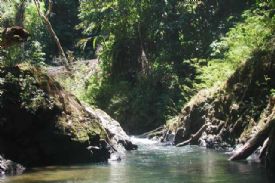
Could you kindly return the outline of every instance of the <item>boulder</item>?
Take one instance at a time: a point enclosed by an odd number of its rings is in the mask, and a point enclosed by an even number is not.
[[[72,95],[67,92],[54,80],[46,75],[41,69],[32,67],[28,65],[21,65],[14,67],[0,67],[0,153],[6,158],[19,163],[26,167],[57,165],[67,165],[83,163],[98,162],[107,161],[110,156],[112,144],[109,140],[108,135],[98,118],[89,113],[81,103]],[[14,165],[9,161],[4,161],[3,165]]]
[[[114,151],[118,151],[121,153],[125,152],[123,151],[126,150],[135,150],[138,148],[137,145],[133,144],[130,139],[130,138],[122,128],[119,123],[119,122],[110,117],[107,113],[99,109],[90,107],[86,107],[86,109],[90,114],[96,118],[106,131],[108,135],[109,139],[109,140],[113,146]]]
[[[4,175],[13,175],[22,174],[25,169],[23,166],[10,160],[7,160],[2,157],[1,155],[0,158],[0,177]]]

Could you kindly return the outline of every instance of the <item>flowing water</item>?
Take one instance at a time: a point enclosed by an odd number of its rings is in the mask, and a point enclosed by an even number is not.
[[[188,146],[179,148],[168,146],[163,146],[152,141],[139,139],[133,139],[139,146],[139,150],[127,153],[125,157],[119,162],[111,162],[103,164],[65,167],[49,167],[41,169],[35,169],[21,176],[9,177],[3,178],[0,182],[7,183],[272,183],[272,181],[268,181],[264,167],[259,164],[244,162],[231,162],[227,161],[228,156],[220,153],[194,146]]]

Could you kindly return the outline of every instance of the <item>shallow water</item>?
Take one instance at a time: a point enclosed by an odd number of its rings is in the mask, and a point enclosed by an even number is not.
[[[127,153],[125,159],[119,162],[111,162],[103,164],[65,167],[49,167],[41,169],[35,169],[21,176],[9,177],[3,178],[0,182],[7,183],[92,183],[176,183],[260,183],[272,183],[273,181],[268,181],[264,167],[259,164],[244,162],[231,162],[227,161],[228,156],[209,150],[194,146],[190,146],[179,148],[168,146],[164,146],[148,140],[134,139],[139,146],[139,150]]]

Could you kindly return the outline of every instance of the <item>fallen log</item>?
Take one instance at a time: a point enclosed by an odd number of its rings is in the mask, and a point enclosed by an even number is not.
[[[263,145],[263,144],[269,136],[270,132],[271,132],[273,127],[275,123],[275,118],[274,118],[270,120],[269,120],[263,128],[262,130],[261,130],[253,137],[243,146],[234,153],[229,159],[231,161],[243,160],[247,158],[259,147]],[[271,116],[273,116],[272,114]]]
[[[176,147],[180,147],[185,146],[189,144],[193,144],[197,143],[199,139],[202,135],[202,134],[205,130],[207,126],[208,125],[203,125],[195,134],[191,135],[191,137],[187,140],[183,142],[176,145]]]

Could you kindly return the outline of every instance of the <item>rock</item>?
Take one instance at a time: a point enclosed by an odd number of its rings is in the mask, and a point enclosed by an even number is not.
[[[5,68],[0,66],[0,154],[13,161],[18,162],[26,167],[54,165],[67,165],[83,163],[98,162],[107,161],[110,156],[110,147],[103,143],[102,140],[110,143],[106,131],[98,119],[86,111],[85,107],[72,95],[66,92],[56,81],[44,74],[42,70],[28,65],[18,65],[20,66]]]
[[[269,141],[269,145],[267,149],[266,164],[266,166],[270,175],[275,176],[275,128],[273,128],[272,132],[270,134]]]
[[[115,151],[120,151],[120,153],[124,153],[124,149],[128,151],[129,150],[136,150],[138,147],[130,141],[130,138],[125,132],[117,121],[112,118],[106,113],[103,111],[102,110],[90,107],[86,107],[86,110],[99,121],[99,123],[103,126],[107,133],[110,141]],[[122,144],[123,148],[120,147]]]
[[[172,144],[173,143],[175,138],[175,134],[171,131],[169,131],[166,137],[166,141]]]
[[[0,177],[4,175],[17,175],[22,174],[25,169],[23,166],[10,160],[8,160],[4,159],[1,155],[0,158]]]
[[[132,141],[126,140],[120,140],[119,139],[118,144],[120,144],[128,151],[133,150],[135,150],[139,147],[131,142]]]
[[[181,143],[183,140],[184,128],[180,128],[178,129],[177,129],[174,141],[175,144]]]

